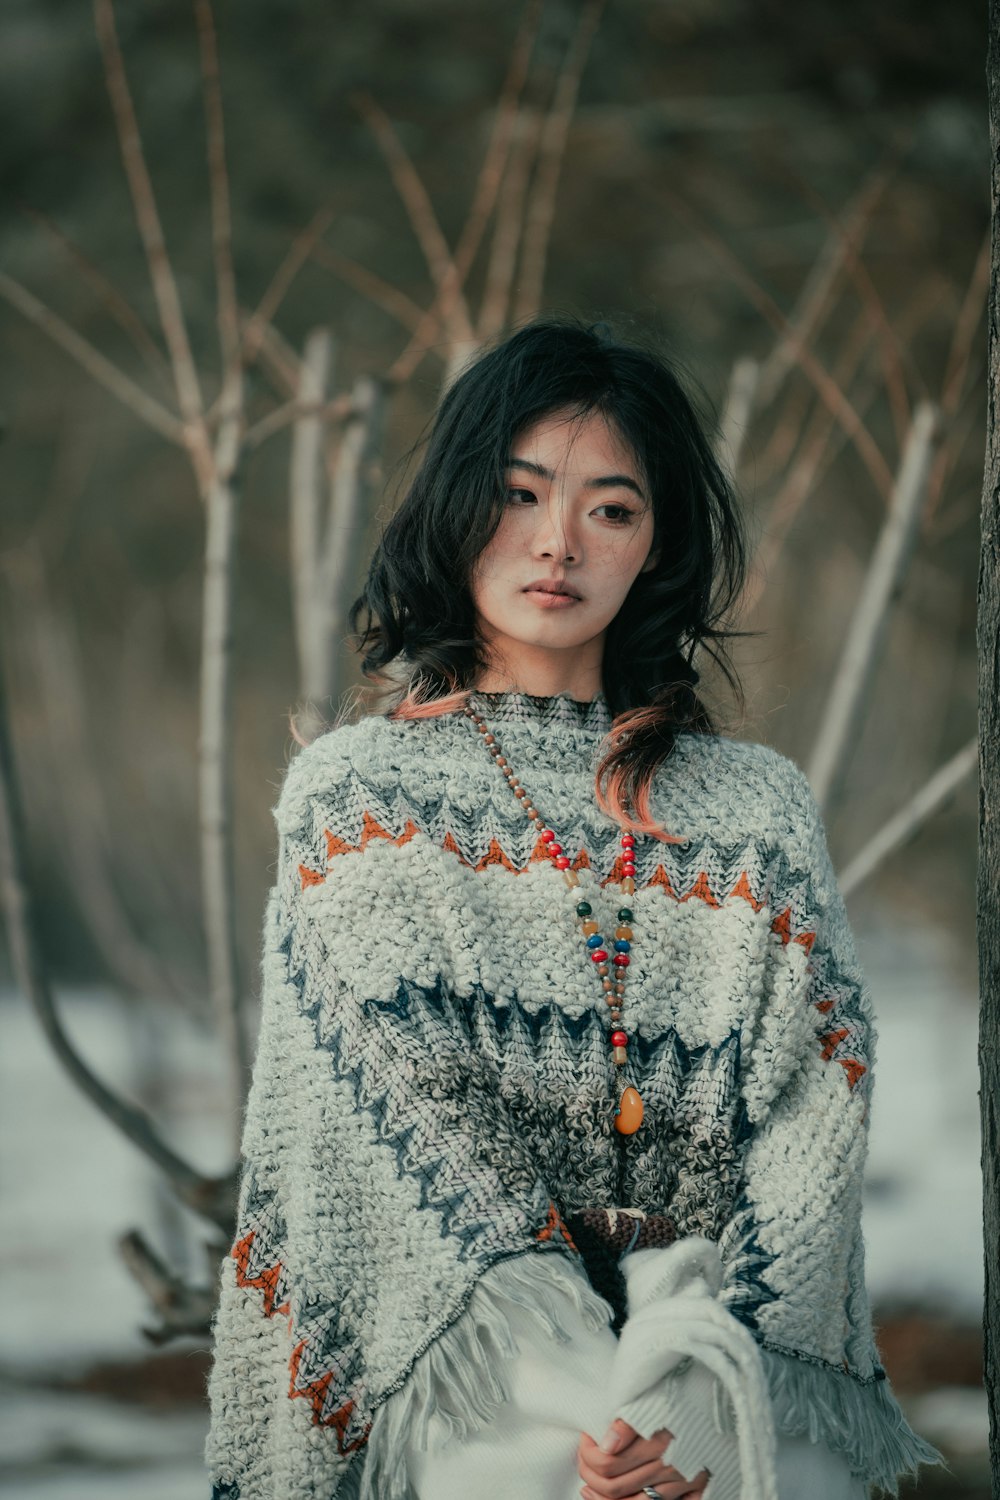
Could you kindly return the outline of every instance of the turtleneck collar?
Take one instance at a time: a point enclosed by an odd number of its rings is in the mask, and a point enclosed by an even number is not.
[[[577,700],[568,692],[545,695],[535,695],[517,690],[487,692],[476,690],[469,697],[470,706],[477,709],[489,723],[520,723],[542,729],[571,728],[603,735],[611,728],[612,714],[602,689],[590,700]]]

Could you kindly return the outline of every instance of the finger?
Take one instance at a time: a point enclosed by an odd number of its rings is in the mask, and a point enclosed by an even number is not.
[[[582,1435],[577,1451],[578,1471],[585,1478],[579,1465],[584,1464],[595,1474],[603,1478],[609,1478],[633,1472],[643,1465],[661,1463],[672,1436],[667,1429],[660,1429],[647,1439],[636,1437],[622,1453],[609,1454],[595,1444],[586,1434]]]
[[[579,1467],[578,1472],[585,1485],[602,1500],[632,1500],[633,1496],[640,1495],[644,1485],[669,1490],[669,1496],[665,1495],[664,1500],[676,1500],[690,1493],[696,1484],[696,1480],[686,1478],[677,1470],[658,1460],[632,1469],[620,1475],[607,1476],[598,1473],[584,1464]]]
[[[689,1481],[683,1480],[675,1483],[663,1482],[654,1487],[660,1500],[690,1500],[690,1497],[698,1496],[702,1492],[691,1490]],[[598,1491],[589,1486],[584,1486],[580,1493],[583,1500],[607,1500],[605,1490]],[[620,1500],[649,1500],[644,1491],[640,1489],[639,1491],[626,1493]]]
[[[619,1418],[614,1420],[602,1439],[599,1446],[605,1453],[614,1454],[624,1451],[637,1436],[636,1431],[628,1424]]]

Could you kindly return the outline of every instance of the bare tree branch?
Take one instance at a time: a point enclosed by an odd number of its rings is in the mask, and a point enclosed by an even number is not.
[[[326,423],[343,420],[351,414],[352,404],[350,396],[342,395],[323,403],[304,403],[298,400],[293,400],[275,408],[248,429],[244,441],[244,448],[249,451],[259,446],[276,433],[297,422],[300,418],[319,417]]]
[[[384,384],[372,376],[358,377],[352,391],[352,413],[344,422],[331,476],[329,510],[317,583],[316,629],[326,643],[328,658],[326,697],[337,696],[337,648],[349,589],[353,591],[353,581],[360,551],[367,499],[381,479],[380,453],[384,412]]]
[[[539,148],[537,169],[525,216],[521,253],[521,276],[514,308],[514,323],[536,315],[541,302],[546,261],[555,209],[558,182],[584,67],[604,6],[604,0],[586,0],[580,15],[579,24],[558,79],[552,107],[545,121]]]
[[[513,150],[503,181],[487,267],[478,323],[479,339],[495,336],[504,325],[511,299],[519,245],[524,221],[526,197],[544,123],[544,116],[540,110],[527,107],[519,114]]]
[[[827,223],[837,242],[839,262],[846,265],[876,331],[884,378],[898,444],[901,448],[910,425],[911,407],[898,337],[890,322],[884,301],[860,255],[860,246],[871,223],[875,207],[889,180],[890,166],[894,169],[904,143],[901,136],[892,147],[892,160],[873,172],[849,208],[843,223],[833,215],[811,182],[799,177],[801,190]]]
[[[758,604],[768,578],[773,576],[774,569],[793,525],[810,495],[816,492],[821,461],[828,452],[835,427],[835,419],[828,407],[820,406],[814,412],[780,486],[769,507],[766,531],[760,543],[754,572],[743,595],[742,607],[749,614]],[[872,330],[866,314],[862,312],[855,324],[834,368],[834,379],[845,389],[870,342]]]
[[[655,191],[645,189],[657,200],[666,200],[679,217],[689,225],[726,266],[752,302],[775,328],[786,333],[801,368],[813,385],[822,401],[829,406],[850,437],[880,496],[887,500],[892,492],[892,474],[874,438],[845,393],[833,379],[774,300],[747,270],[718,233],[707,224],[700,214],[670,188],[660,184]]]
[[[180,409],[187,427],[187,440],[203,492],[209,480],[210,448],[204,421],[204,403],[174,274],[168,255],[116,29],[113,0],[94,0],[94,16],[123,162],[159,314],[162,331],[169,352]]]
[[[540,0],[529,0],[513,48],[484,161],[478,174],[472,201],[454,255],[454,275],[441,287],[430,308],[422,315],[409,344],[397,358],[387,377],[387,385],[406,381],[438,337],[439,328],[448,328],[455,300],[464,287],[487,224],[511,165],[510,153],[518,131],[520,115],[518,101],[526,81],[541,14]],[[478,346],[482,338],[481,327],[472,340],[461,335],[453,339],[445,362],[451,375],[464,355]],[[521,231],[522,191],[515,220],[505,227],[513,237],[515,247]],[[498,218],[497,231],[502,227]]]
[[[326,490],[324,462],[325,423],[322,416],[332,375],[334,348],[330,330],[321,327],[313,330],[306,341],[302,362],[302,381],[299,394],[300,406],[313,408],[312,415],[303,415],[296,421],[292,437],[289,485],[292,586],[293,602],[302,691],[311,704],[325,696],[328,678],[323,647],[313,626],[321,551],[323,504]]]
[[[720,430],[719,448],[716,456],[735,474],[738,469],[747,432],[749,428],[754,400],[760,374],[760,366],[756,360],[743,356],[735,361],[731,372]]]
[[[323,243],[316,243],[311,252],[313,259],[339,277],[407,328],[417,332],[429,321],[427,313],[413,299],[368,268],[331,250]]]
[[[165,356],[141,318],[114,284],[75,242],[71,240],[49,215],[28,204],[21,204],[22,211],[59,245],[78,268],[83,278],[95,293],[100,303],[132,342],[152,372],[173,390],[172,374]]]
[[[386,114],[369,94],[359,90],[353,97],[359,112],[369,125],[385,157],[393,180],[425,256],[442,308],[448,310],[443,321],[451,343],[475,344],[475,334],[466,300],[461,292],[456,264],[439,224],[426,189],[402,145]]]
[[[287,396],[294,397],[298,389],[301,374],[298,355],[271,323],[265,320],[258,320],[255,324],[253,344],[253,357],[271,377]],[[257,315],[243,309],[241,313],[242,326],[246,332]]]
[[[973,738],[928,780],[918,792],[884,824],[851,860],[837,878],[844,897],[865,882],[890,855],[910,841],[934,814],[952,798],[963,781],[978,768],[978,740]]]
[[[951,421],[959,406],[977,333],[982,324],[984,308],[989,289],[991,266],[991,234],[987,231],[971,275],[954,328],[942,388],[941,404],[946,423],[944,440],[934,462],[929,483],[929,493],[925,524],[929,527],[937,510],[949,472],[961,447],[961,429]]]
[[[169,1270],[139,1231],[131,1230],[118,1240],[119,1252],[128,1270],[144,1291],[160,1319],[159,1326],[142,1330],[146,1338],[154,1345],[162,1345],[177,1337],[205,1337],[210,1329],[218,1297],[218,1286],[191,1287]],[[225,1244],[209,1246],[216,1271],[229,1245],[230,1235]]]
[[[854,744],[884,635],[889,609],[898,592],[917,536],[934,445],[939,431],[939,411],[932,403],[922,402],[915,412],[913,425],[904,449],[893,499],[870,563],[862,595],[852,615],[837,672],[828,695],[808,765],[808,774],[818,805],[825,810],[836,800],[843,782],[849,748]]]
[[[178,995],[186,988],[168,963],[141,940],[121,903],[109,868],[106,805],[101,785],[95,774],[88,734],[82,666],[76,640],[68,619],[53,608],[37,545],[19,549],[16,559],[0,559],[0,571],[10,603],[8,624],[18,612],[30,643],[30,675],[42,704],[52,762],[48,773],[54,785],[45,811],[58,826],[61,848],[87,924],[108,969],[126,989],[153,996],[163,993]]]
[[[206,115],[213,253],[216,275],[218,324],[223,367],[225,373],[239,356],[240,332],[232,249],[232,232],[229,183],[226,159],[224,124],[215,22],[210,0],[194,0]]]
[[[498,196],[509,160],[519,114],[518,100],[526,82],[542,11],[541,0],[528,0],[516,38],[501,92],[485,157],[477,177],[472,201],[454,255],[458,284],[463,286],[475,258]],[[450,310],[445,306],[440,314],[445,318]]]
[[[8,730],[3,682],[0,676],[0,890],[15,978],[36,1012],[44,1032],[59,1061],[78,1086],[105,1116],[167,1176],[180,1200],[227,1232],[232,1220],[235,1173],[214,1180],[204,1178],[162,1141],[145,1112],[121,1099],[99,1079],[78,1054],[65,1031],[57,1011],[41,956],[32,896],[23,871],[23,820]]]
[[[295,238],[254,312],[244,326],[243,339],[243,356],[245,363],[250,364],[256,359],[273,323],[274,317],[297,274],[313,252],[332,220],[334,209],[332,203],[318,209],[310,222]],[[297,377],[293,377],[291,384],[297,385]]]
[[[31,292],[0,269],[0,296],[74,358],[86,372],[132,411],[146,424],[172,442],[187,447],[187,437],[184,425],[178,418],[109,360]]]
[[[242,1016],[235,914],[231,768],[231,701],[233,597],[235,588],[235,553],[240,494],[236,469],[241,453],[243,420],[242,365],[238,360],[229,367],[223,388],[223,409],[213,456],[213,478],[206,495],[206,524],[201,666],[199,761],[199,802],[201,825],[202,886],[212,1005],[218,1033],[225,1046],[230,1067],[234,1129],[238,1142],[242,1106],[248,1080],[248,1045]]]

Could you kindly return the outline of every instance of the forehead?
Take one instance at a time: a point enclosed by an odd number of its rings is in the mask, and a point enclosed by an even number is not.
[[[577,413],[554,413],[526,426],[516,435],[510,446],[509,459],[525,459],[557,472],[577,472],[596,473],[613,469],[640,478],[641,467],[630,446],[614,426],[597,411],[581,415]]]

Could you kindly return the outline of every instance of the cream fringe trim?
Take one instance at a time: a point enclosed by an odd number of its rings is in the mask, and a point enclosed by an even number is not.
[[[585,1278],[560,1255],[546,1255],[542,1274],[537,1265],[538,1253],[528,1253],[499,1262],[485,1272],[473,1291],[464,1313],[418,1359],[405,1385],[376,1412],[359,1477],[358,1500],[416,1500],[406,1474],[405,1449],[409,1441],[426,1450],[431,1414],[446,1425],[446,1441],[463,1441],[486,1424],[509,1397],[502,1362],[519,1353],[508,1323],[511,1306],[526,1309],[549,1336],[566,1343],[581,1315],[588,1329],[608,1327],[614,1314],[608,1303],[594,1292]],[[345,1487],[344,1500],[353,1495]]]
[[[463,1440],[487,1424],[509,1395],[502,1363],[519,1352],[509,1328],[508,1309],[512,1305],[528,1310],[549,1335],[564,1343],[570,1336],[566,1322],[568,1311],[582,1316],[589,1329],[609,1326],[612,1309],[560,1255],[547,1256],[545,1278],[539,1276],[533,1253],[497,1262],[478,1282],[462,1315],[418,1359],[404,1386],[377,1411],[368,1443],[338,1491],[343,1500],[417,1500],[406,1473],[405,1450],[410,1440],[426,1450],[430,1415],[445,1422],[448,1440]],[[895,1495],[900,1475],[915,1473],[921,1464],[943,1464],[942,1455],[913,1431],[884,1380],[863,1386],[844,1372],[763,1346],[761,1356],[773,1405],[775,1429],[788,1436],[807,1435],[846,1455],[855,1474]],[[719,1409],[715,1415],[722,1431],[731,1426],[733,1413]]]
[[[898,1478],[915,1473],[921,1464],[944,1464],[942,1455],[912,1430],[885,1379],[864,1386],[844,1372],[825,1365],[817,1365],[766,1346],[760,1350],[772,1399],[776,1429],[788,1436],[808,1435],[811,1441],[824,1440],[833,1451],[845,1454],[854,1473],[894,1495],[898,1493]]]

